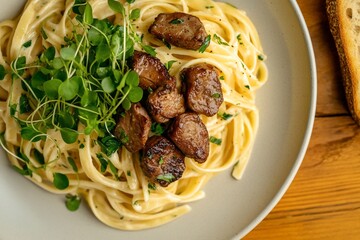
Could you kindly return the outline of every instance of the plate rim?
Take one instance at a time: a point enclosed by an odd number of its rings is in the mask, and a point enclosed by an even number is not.
[[[309,61],[310,71],[311,90],[310,94],[311,98],[308,110],[309,110],[309,114],[306,129],[302,143],[301,147],[298,154],[295,162],[283,184],[276,194],[266,207],[262,210],[260,214],[241,231],[237,235],[233,237],[233,240],[242,238],[248,234],[258,226],[274,208],[279,202],[285,194],[288,189],[296,176],[303,161],[310,142],[311,137],[314,125],[316,113],[317,93],[317,79],[316,62],[314,50],[309,30],[306,24],[306,22],[301,10],[296,0],[289,0],[295,13],[301,28],[303,34],[307,49],[307,57]]]

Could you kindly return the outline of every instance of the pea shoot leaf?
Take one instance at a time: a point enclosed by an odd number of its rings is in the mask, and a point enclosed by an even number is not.
[[[50,61],[54,59],[56,51],[55,53],[55,47],[52,46],[48,48],[44,51],[43,55],[47,58],[46,59]]]
[[[68,194],[67,193],[65,203],[68,210],[71,211],[75,211],[79,209],[81,203],[81,199],[78,195],[74,195]]]
[[[63,139],[65,143],[70,144],[75,143],[77,141],[78,137],[78,132],[72,129],[68,128],[61,128],[60,131],[62,138]]]
[[[101,83],[102,89],[107,93],[111,93],[116,90],[115,84],[114,83],[112,79],[110,78],[112,77],[107,77],[103,79]]]
[[[143,92],[142,88],[138,87],[132,87],[130,90],[128,97],[128,98],[132,103],[136,103],[140,101],[141,100],[143,96]]]
[[[138,73],[132,70],[133,71],[129,71],[126,75],[126,83],[127,85],[135,87],[139,85],[139,77]]]
[[[108,0],[108,4],[111,9],[115,12],[120,13],[123,15],[125,15],[125,10],[123,5],[119,2],[115,0]]]
[[[86,24],[91,25],[93,22],[93,14],[91,5],[88,3],[87,3],[84,10],[83,21]]]
[[[58,98],[59,94],[58,93],[59,88],[62,83],[62,81],[58,79],[51,79],[53,80],[49,80],[43,83],[43,87],[46,95],[49,99],[53,99],[53,100]]]
[[[72,100],[77,95],[79,91],[79,87],[78,83],[74,78],[77,78],[75,77],[71,79],[68,79],[63,82],[59,85],[58,93],[60,97],[67,101]]]
[[[78,168],[73,158],[72,157],[68,157],[67,159],[69,163],[74,171],[75,172],[77,173],[78,172]]]
[[[43,154],[39,151],[36,149],[34,149],[34,157],[37,162],[42,165],[45,164],[45,160]]]
[[[127,98],[125,98],[122,103],[123,104],[121,104],[125,111],[129,110],[131,107],[131,101]]]
[[[74,60],[76,55],[76,50],[74,48],[70,47],[65,47],[60,50],[60,55],[64,60],[68,60],[69,61]]]
[[[81,106],[85,107],[92,106],[97,106],[98,98],[98,94],[96,92],[92,91],[85,91],[81,99]]]
[[[111,54],[111,51],[109,45],[106,43],[102,43],[98,46],[97,47],[96,51],[96,55],[95,57],[97,62],[101,63],[110,58]]]
[[[131,20],[135,20],[139,18],[140,16],[140,9],[133,9],[130,13],[129,19]]]
[[[37,89],[39,90],[43,90],[43,86],[44,82],[48,80],[48,79],[47,75],[46,75],[40,71],[37,71],[32,77],[30,83],[32,87]]]
[[[22,138],[29,141],[35,142],[40,141],[42,137],[40,136],[42,133],[36,130],[32,127],[30,126],[26,126],[28,127],[23,127],[20,132]]]
[[[29,101],[28,97],[24,94],[22,94],[19,100],[19,113],[21,114],[30,112],[31,108],[30,109]]]
[[[53,182],[54,185],[57,189],[62,190],[66,189],[69,185],[69,181],[68,177],[64,174],[60,173],[54,173],[53,176],[54,179]]]

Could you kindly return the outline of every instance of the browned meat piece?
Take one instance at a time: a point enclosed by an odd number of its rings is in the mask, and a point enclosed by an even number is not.
[[[143,158],[141,162],[141,167],[145,175],[149,178],[151,182],[158,182],[161,186],[165,187],[182,177],[182,175],[185,169],[184,156],[181,152],[171,141],[166,138],[162,136],[152,136],[147,142],[144,151]]]
[[[155,121],[160,123],[164,123],[177,116],[185,112],[185,105],[183,96],[176,87],[176,79],[172,77],[166,83],[166,84],[160,87],[150,94],[147,100],[147,106],[149,113]]]
[[[220,80],[219,79],[219,70],[215,67],[209,64],[204,63],[200,63],[185,69],[181,72],[181,77],[185,83],[186,87],[185,97],[188,107],[193,111],[207,116],[211,116],[216,115],[218,111],[220,106],[223,102],[223,97]]]
[[[114,135],[123,143],[127,150],[134,153],[144,148],[145,145],[148,138],[149,132],[151,128],[151,120],[145,109],[141,106],[140,102],[132,105],[131,109],[125,112],[125,116],[120,116],[114,131]]]
[[[175,144],[186,156],[194,159],[198,162],[201,163],[205,162],[209,154],[209,136],[206,127],[199,117],[197,113],[184,113],[176,118],[170,127],[168,131],[168,135]]]
[[[169,77],[168,71],[164,65],[159,59],[148,54],[144,52],[135,51],[133,57],[132,67],[139,75],[140,81],[139,85],[142,89],[147,90],[150,88],[155,89],[164,83]]]
[[[203,24],[198,17],[189,14],[178,12],[173,13],[163,13],[158,15],[155,19],[154,23],[150,26],[149,31],[151,34],[155,35],[158,39],[163,40],[171,44],[182,48],[196,50],[200,48],[206,39],[207,35],[205,28]]]

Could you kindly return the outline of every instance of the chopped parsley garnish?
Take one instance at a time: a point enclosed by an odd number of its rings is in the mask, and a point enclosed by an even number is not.
[[[47,34],[43,28],[42,26],[40,30],[43,40],[44,38],[44,40],[48,39],[48,38]]]
[[[161,180],[169,183],[173,181],[175,178],[173,174],[171,173],[165,173],[167,174],[162,174],[157,176],[157,180]]]
[[[28,41],[23,44],[24,49],[25,48],[27,48],[31,46],[32,42],[31,40]]]
[[[208,35],[205,39],[204,43],[202,45],[199,49],[198,51],[201,53],[204,53],[207,48],[210,44],[211,40],[211,35]]]
[[[166,69],[169,70],[170,70],[170,69],[173,65],[173,64],[177,62],[176,60],[171,60],[166,63],[165,64]]]
[[[164,162],[163,156],[161,156],[158,163],[159,163],[160,167]]]
[[[225,112],[223,113],[218,113],[218,116],[224,120],[227,120],[233,117],[233,115],[231,114],[229,114]]]
[[[165,132],[165,128],[162,124],[154,122],[153,124],[152,122],[151,128],[151,132],[155,135],[161,135]]]
[[[262,61],[265,59],[264,55],[260,54],[259,53],[258,58],[261,62]]]
[[[243,43],[241,35],[242,34],[238,34],[237,37],[237,39],[240,45],[243,45]]]
[[[216,144],[217,145],[221,145],[222,141],[222,140],[213,136],[211,136],[209,140],[211,141],[209,142]]]
[[[182,19],[177,18],[172,20],[168,23],[173,24],[180,24],[184,23],[184,20]]]
[[[152,190],[156,190],[156,185],[153,183],[148,183],[148,188]]]
[[[217,99],[221,97],[221,94],[219,93],[214,93],[213,95],[212,93],[212,98],[213,98]]]
[[[103,174],[105,172],[108,166],[108,162],[105,158],[101,153],[99,153],[96,155],[100,163],[100,170]]]
[[[219,44],[220,45],[230,46],[229,45],[227,42],[223,41],[221,37],[216,34],[213,35],[213,40]]]

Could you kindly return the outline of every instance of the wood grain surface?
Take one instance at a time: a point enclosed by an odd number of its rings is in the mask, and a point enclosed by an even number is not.
[[[329,30],[326,13],[325,0],[297,0],[306,22],[311,36],[315,53],[317,68],[317,81],[318,85],[316,117],[312,137],[303,164],[290,187],[282,199],[267,217],[252,231],[243,239],[360,239],[360,128],[349,115],[344,95],[339,63],[333,39]]]

